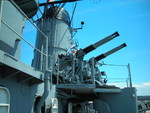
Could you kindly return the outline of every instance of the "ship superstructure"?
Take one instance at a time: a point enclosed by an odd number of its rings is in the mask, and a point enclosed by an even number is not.
[[[105,72],[100,70],[98,61],[108,56],[125,47],[127,45],[124,43],[104,53],[92,58],[88,60],[84,60],[84,56],[102,45],[110,41],[119,36],[118,31],[82,49],[78,49],[76,45],[73,40],[73,32],[79,29],[81,29],[84,22],[81,22],[81,28],[72,28],[71,23],[71,19],[67,11],[62,7],[68,2],[73,2],[78,0],[64,1],[55,1],[39,4],[37,0],[13,0],[15,1],[7,0],[0,0],[0,21],[0,78],[0,112],[3,113],[63,113],[137,113],[138,111],[137,102],[136,89],[132,87],[127,87],[123,89],[113,85],[107,85],[107,79],[105,79]],[[33,24],[37,29],[36,42],[35,47],[23,38],[22,34],[25,23],[28,19],[32,23],[30,19],[37,11],[39,6],[44,6],[44,11],[41,17],[36,21],[37,27]],[[21,62],[20,61],[20,52],[21,44],[22,40],[26,41],[30,46],[34,48],[34,56],[31,67]],[[61,7],[54,4],[59,4],[62,3]]]

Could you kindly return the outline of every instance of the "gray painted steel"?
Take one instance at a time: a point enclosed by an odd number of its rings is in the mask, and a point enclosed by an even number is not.
[[[11,101],[10,99],[10,113],[31,113],[32,110],[34,106],[34,100],[37,90],[37,84],[42,83],[43,81],[43,73],[38,71],[37,70],[19,61],[12,56],[11,56],[4,52],[0,51],[0,86],[3,86],[9,89]]]
[[[59,8],[60,9],[54,9],[58,11],[58,10],[60,11],[53,14],[51,9],[47,11],[48,14],[42,15],[47,17],[45,18],[41,18],[39,22],[38,21],[38,26],[43,32],[45,34],[48,36],[48,49],[49,61],[48,65],[49,67],[57,61],[58,55],[62,55],[60,54],[66,55],[67,51],[73,42],[72,43],[70,27],[66,21],[68,22],[69,20],[69,16],[67,12],[63,9]],[[33,62],[33,66],[38,69],[43,70],[45,69],[44,65],[45,63],[45,56],[40,53],[39,52],[35,50]],[[44,53],[45,53],[45,49],[46,41],[45,37],[39,32],[37,32],[36,43],[36,47]]]
[[[10,2],[6,0],[1,0],[0,2],[1,8],[0,6],[1,12],[1,19],[0,24],[1,22],[0,37],[0,86],[2,86],[6,89],[7,88],[8,89],[10,93],[10,97],[6,97],[8,99],[10,98],[10,102],[9,104],[10,108],[9,112],[12,113],[30,113],[33,111],[34,105],[34,100],[37,90],[37,84],[43,82],[43,72],[38,71],[34,68],[23,63],[19,61],[20,56],[21,40],[19,36],[14,32],[16,32],[20,35],[22,35],[23,30],[26,19],[16,7]],[[0,100],[4,99],[1,95]]]
[[[112,93],[113,94],[105,93],[99,93],[98,95],[98,99],[95,99],[94,102],[94,108],[99,110],[100,113],[136,113],[138,112],[137,107],[137,103],[136,92],[135,94],[136,90],[135,88],[126,88],[122,89],[122,92],[116,94]]]
[[[22,15],[20,11],[16,10],[18,9],[16,8],[8,1],[3,1],[2,16],[1,22],[0,37],[0,50],[1,50],[13,56],[18,59],[20,58],[20,56],[21,40],[19,36],[17,36],[15,32],[14,32],[5,25],[4,23],[8,23],[6,24],[8,25],[19,34],[22,35],[23,30],[26,20],[26,18]]]
[[[16,34],[22,35],[23,28],[26,21],[26,17],[9,1],[3,0],[0,5],[1,6],[0,11],[1,12],[0,17],[1,21],[0,22],[1,27],[0,32],[0,92],[5,92],[1,88],[7,89],[7,92],[10,92],[10,97],[8,93],[4,95],[0,94],[0,108],[2,104],[1,98],[5,96],[10,102],[3,102],[10,106],[10,110],[5,107],[6,111],[10,111],[10,113],[65,113],[71,113],[75,110],[80,108],[80,112],[85,113],[85,112],[92,113],[98,112],[103,113],[137,113],[137,101],[136,90],[132,87],[128,87],[123,89],[113,86],[107,85],[105,81],[101,77],[102,75],[100,70],[99,70],[97,62],[92,58],[87,61],[79,58],[75,55],[77,53],[67,53],[73,43],[71,35],[72,35],[72,29],[70,25],[70,18],[68,14],[64,9],[52,6],[50,9],[47,9],[41,18],[38,23],[39,28],[43,33],[37,31],[36,44],[36,48],[34,52],[34,56],[32,64],[33,67],[27,65],[19,61],[20,54],[21,42],[21,38]],[[31,0],[30,2],[27,0],[14,0],[18,5],[28,16],[28,17],[32,17],[36,12],[38,5],[37,0]],[[77,52],[79,56],[83,53]],[[48,49],[48,53],[46,52]]]

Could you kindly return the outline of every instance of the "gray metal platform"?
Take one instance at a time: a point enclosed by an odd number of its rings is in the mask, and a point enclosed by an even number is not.
[[[19,83],[26,82],[31,86],[35,84],[37,84],[43,82],[43,72],[41,72],[37,70],[34,69],[34,68],[23,63],[13,57],[2,51],[0,51],[0,75],[2,79],[5,79],[11,77],[15,77],[17,82]]]
[[[73,92],[80,93],[85,93],[83,94],[88,93],[121,93],[121,89],[117,87],[113,86],[103,85],[102,86],[97,88],[95,85],[91,84],[59,84],[55,86],[60,89],[65,89],[63,90],[68,89],[69,89],[73,91]]]

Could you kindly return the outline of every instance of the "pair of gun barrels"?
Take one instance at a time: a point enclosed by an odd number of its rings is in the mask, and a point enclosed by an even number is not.
[[[108,36],[101,40],[87,47],[86,47],[83,49],[82,50],[84,54],[88,54],[90,52],[94,50],[100,46],[108,42],[118,36],[119,36],[119,33],[117,32],[113,33],[112,35]],[[94,58],[97,62],[98,61],[102,59],[115,52],[127,46],[124,42],[122,45],[121,43],[121,45],[114,48],[105,53],[101,54]]]

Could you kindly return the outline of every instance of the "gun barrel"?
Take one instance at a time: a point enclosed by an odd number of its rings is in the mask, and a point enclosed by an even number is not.
[[[112,35],[108,36],[101,40],[83,49],[82,49],[85,54],[86,54],[92,51],[98,47],[113,39],[118,36],[119,36],[119,33],[117,32],[113,33]]]
[[[102,59],[115,52],[127,46],[124,42],[122,45],[118,46],[113,49],[112,49],[109,51],[98,56],[94,58],[97,62],[98,61]]]

